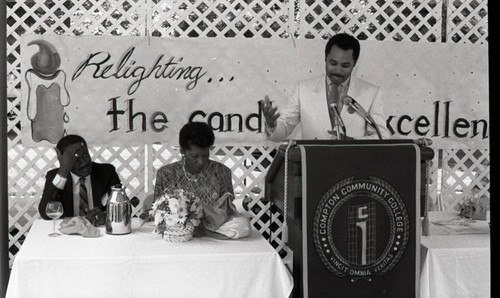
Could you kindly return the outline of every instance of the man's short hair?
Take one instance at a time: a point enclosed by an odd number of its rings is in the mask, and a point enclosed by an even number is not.
[[[73,144],[78,143],[83,143],[86,145],[87,145],[85,139],[82,137],[78,135],[70,134],[71,135],[67,135],[60,139],[56,146],[56,147],[60,153],[61,154],[63,154],[67,147]]]
[[[358,40],[353,36],[346,33],[340,33],[331,37],[328,41],[325,47],[325,60],[334,45],[335,45],[344,50],[348,50],[353,49],[353,57],[355,64],[359,58],[360,52],[360,44]]]
[[[182,149],[191,149],[191,146],[194,145],[200,148],[205,148],[209,147],[213,145],[215,141],[215,136],[211,127],[207,123],[201,122],[189,122],[182,127],[179,133],[179,144]]]

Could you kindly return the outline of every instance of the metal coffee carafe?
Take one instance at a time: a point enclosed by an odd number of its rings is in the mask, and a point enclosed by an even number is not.
[[[106,234],[119,235],[131,233],[132,230],[131,225],[131,218],[132,210],[130,201],[126,194],[122,185],[119,184],[111,187],[111,192],[109,196],[107,201],[106,214]]]

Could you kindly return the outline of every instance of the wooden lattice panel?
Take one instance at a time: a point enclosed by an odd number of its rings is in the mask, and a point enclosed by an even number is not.
[[[12,8],[15,12],[28,9],[21,20],[30,27],[25,30],[35,34],[78,35],[138,35],[145,34],[144,28],[146,11],[146,5],[145,1],[137,0],[129,0],[125,1],[119,0],[86,0],[82,1],[24,1],[17,4]]]
[[[9,179],[9,229],[10,233],[9,240],[9,254],[11,258],[10,266],[12,265],[13,259],[21,246],[25,236],[34,220],[39,217],[37,206],[42,192],[45,179],[44,176],[46,172],[53,167],[53,162],[56,157],[55,152],[49,148],[27,148],[17,144],[8,151],[9,163],[8,173]]]
[[[126,188],[126,192],[130,199],[131,198],[136,197],[142,200],[145,198],[146,194],[146,186],[148,183],[147,178],[146,147],[94,147],[90,149],[91,155],[95,162],[104,163],[110,163],[114,165],[120,177],[122,183]],[[133,209],[133,213],[134,215],[140,211],[142,206],[142,201],[140,205]]]
[[[488,2],[485,0],[476,0],[470,1],[460,0],[450,0],[447,15],[447,33],[448,41],[451,41],[455,43],[470,43],[474,44],[485,43],[488,41]]]
[[[290,33],[290,22],[293,22],[293,1],[273,0],[263,0],[259,1],[249,0],[238,1],[234,0],[215,0],[211,1],[195,0],[163,1],[152,0],[150,32],[152,36],[189,37],[240,37],[255,38],[288,37]]]
[[[101,35],[130,36],[136,36],[145,35],[146,9],[146,5],[145,1],[135,0],[122,1],[112,0],[114,1],[87,0],[80,6],[75,5],[72,9],[71,27],[73,35]]]
[[[462,201],[465,194],[469,193],[476,186],[479,190],[479,195],[490,199],[490,169],[489,150],[441,150],[442,154],[441,161],[442,165],[441,170],[441,188],[439,194],[439,200],[440,210],[453,210],[457,203]]]
[[[442,1],[386,1],[382,0],[374,1],[363,0],[359,1],[337,0],[316,1],[312,0],[301,0],[300,11],[300,24],[299,35],[308,38],[326,38],[340,32],[349,32],[361,40],[425,41],[434,42],[441,40],[441,29]]]

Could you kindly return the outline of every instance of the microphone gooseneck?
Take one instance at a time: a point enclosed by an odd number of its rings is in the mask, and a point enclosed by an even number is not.
[[[345,105],[348,105],[357,113],[371,126],[375,129],[379,139],[382,139],[382,137],[379,129],[378,126],[374,120],[368,112],[355,100],[351,97],[350,96],[346,96],[343,101]]]
[[[344,135],[343,139],[345,136],[347,136],[345,124],[344,123],[342,117],[341,117],[336,104],[335,103],[331,103],[329,107],[332,109],[334,114],[335,114],[337,121],[338,124],[341,128]],[[339,136],[338,135],[339,139],[343,137]]]

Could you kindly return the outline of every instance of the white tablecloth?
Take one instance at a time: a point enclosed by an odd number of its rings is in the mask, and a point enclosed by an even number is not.
[[[98,238],[84,238],[78,235],[65,235],[53,238],[46,235],[52,230],[52,221],[36,220],[14,262],[7,291],[7,297],[180,297],[288,297],[293,286],[292,277],[279,256],[266,240],[256,230],[252,231],[251,237],[238,240],[219,240],[207,237],[195,238],[188,242],[178,243],[167,242],[158,235],[152,234],[153,226],[149,223],[127,235],[107,235],[101,227],[102,236]]]
[[[421,277],[420,282],[421,298],[433,297],[440,298],[457,298],[466,297],[489,298],[490,294],[491,283],[490,278],[490,238],[488,222],[484,221],[477,221],[472,226],[469,235],[464,228],[450,226],[450,232],[457,231],[455,235],[445,235],[444,228],[431,225],[431,236],[421,236]],[[438,213],[432,213],[430,221],[441,222],[454,214]]]

